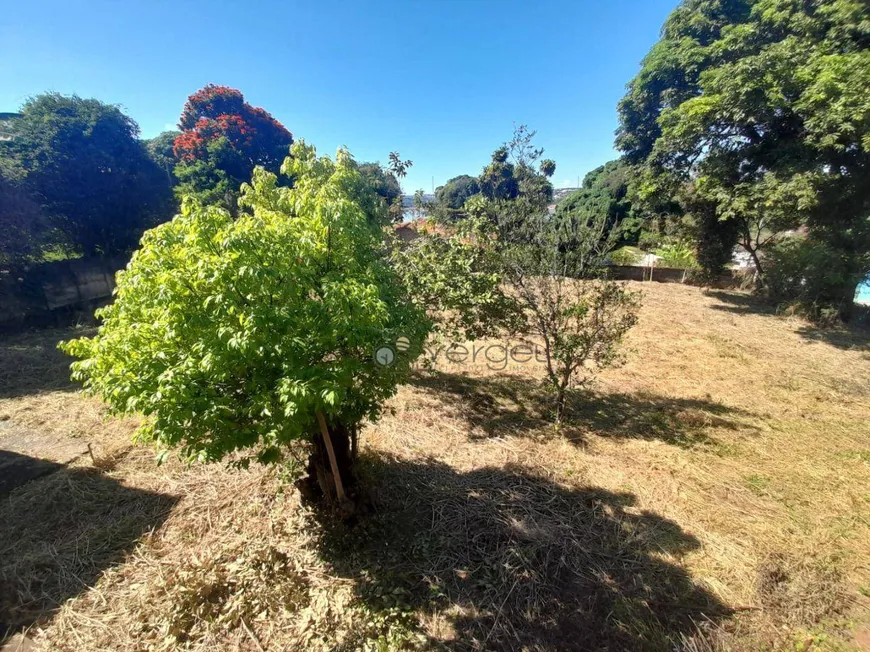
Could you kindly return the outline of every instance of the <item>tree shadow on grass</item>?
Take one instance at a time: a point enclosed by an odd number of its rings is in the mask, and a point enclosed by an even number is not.
[[[665,397],[647,393],[599,393],[588,391],[575,391],[571,395],[561,431],[566,438],[579,444],[583,443],[585,435],[592,433],[606,437],[622,439],[656,439],[682,447],[716,443],[707,432],[714,427],[755,433],[759,429],[751,423],[752,413],[709,400]],[[416,373],[411,382],[416,386],[426,388],[443,401],[445,409],[452,410],[467,421],[472,438],[524,435],[538,433],[552,427],[553,396],[546,386],[531,379],[507,374],[477,377],[441,372]]]
[[[13,335],[0,335],[0,399],[10,398],[51,391],[74,391],[80,387],[70,380],[70,363],[74,360],[56,348],[60,341],[94,334],[92,329],[71,327],[60,329],[48,329]]]
[[[748,293],[723,290],[713,290],[705,293],[706,296],[716,299],[719,303],[710,307],[715,310],[740,315],[753,314],[770,315],[772,316],[777,314],[776,307],[758,297]]]
[[[141,537],[162,524],[177,501],[176,497],[126,487],[94,469],[70,468],[4,450],[3,457],[6,465],[33,465],[44,475],[0,496],[0,640],[48,617],[65,601],[85,591],[96,583],[103,571],[122,560],[136,545]]]
[[[368,456],[360,464],[366,483],[373,487],[372,514],[351,526],[329,522],[324,525],[319,551],[339,575],[354,580],[358,597],[377,613],[415,613],[421,620],[407,616],[406,627],[423,632],[430,646],[464,650],[491,649],[518,650],[663,650],[692,635],[700,622],[718,622],[730,616],[730,610],[679,566],[680,556],[699,547],[699,541],[668,519],[634,507],[634,496],[593,487],[567,488],[517,467],[475,469],[464,473],[435,460],[407,460]]]
[[[843,325],[833,328],[820,328],[808,323],[800,326],[796,332],[805,339],[811,342],[822,342],[843,350],[855,350],[864,352],[866,358],[870,358],[870,328],[865,324],[859,325],[855,324]]]
[[[803,338],[811,342],[822,342],[843,350],[858,350],[870,352],[870,309],[860,306],[855,306],[855,315],[852,323],[828,327],[819,327],[807,321],[794,331]],[[747,294],[724,291],[712,291],[707,294],[720,302],[712,306],[713,309],[739,315],[754,314],[773,316],[780,314],[776,307],[760,298]]]

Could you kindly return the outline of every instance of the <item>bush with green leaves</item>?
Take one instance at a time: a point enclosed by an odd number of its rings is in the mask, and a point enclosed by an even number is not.
[[[841,304],[845,301],[840,290],[844,285],[855,288],[870,272],[870,257],[865,257],[863,272],[856,274],[852,271],[852,262],[836,250],[809,238],[793,236],[778,243],[769,251],[765,262],[767,270],[767,290],[772,300],[782,305],[796,307],[808,317],[820,322],[832,322],[848,307]]]
[[[448,338],[472,340],[496,335],[503,330],[514,331],[521,329],[521,314],[514,300],[503,293],[504,273],[501,260],[488,232],[488,226],[483,218],[470,217],[449,230],[439,229],[427,233],[406,245],[394,247],[392,260],[394,267],[402,276],[414,301],[433,318],[438,335]]]
[[[655,251],[655,254],[661,258],[660,265],[664,267],[683,269],[697,269],[699,266],[695,253],[692,248],[684,243],[679,242],[665,245]]]
[[[382,219],[372,219],[372,213],[386,209],[347,152],[340,149],[335,159],[317,157],[314,148],[297,142],[281,170],[295,179],[293,188],[278,186],[276,175],[257,167],[239,202],[247,208],[235,220],[226,209],[186,199],[180,216],[146,233],[129,266],[118,275],[115,302],[101,311],[102,324],[96,336],[63,343],[62,349],[80,359],[72,364],[73,376],[117,411],[145,414],[139,437],[157,442],[162,449],[178,448],[186,459],[214,461],[240,451],[237,462],[275,462],[286,456],[293,442],[318,440],[318,412],[336,433],[352,433],[364,419],[376,419],[420,352],[432,325],[428,318],[407,296],[404,283],[384,258]],[[374,359],[376,348],[406,336],[412,345],[392,366],[379,366]],[[352,460],[345,436],[336,436],[336,455],[348,465]],[[314,470],[329,469],[323,458]]]
[[[609,255],[610,262],[614,265],[621,266],[629,266],[638,265],[643,258],[643,252],[634,247],[625,246],[615,250]]]

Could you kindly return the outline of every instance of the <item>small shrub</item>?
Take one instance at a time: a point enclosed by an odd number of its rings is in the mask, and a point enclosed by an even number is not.
[[[609,257],[611,264],[621,266],[629,266],[639,264],[643,258],[643,253],[636,249],[631,247],[623,247],[612,252]]]
[[[506,248],[502,253],[507,283],[520,308],[527,318],[523,331],[535,343],[542,343],[545,360],[546,381],[555,395],[554,409],[556,425],[562,421],[567,406],[568,390],[573,387],[580,387],[591,381],[599,370],[615,365],[622,361],[620,346],[625,335],[637,323],[640,304],[640,293],[629,290],[625,284],[598,278],[602,271],[601,263],[607,256],[607,243],[612,242],[601,214],[578,232],[577,246],[565,253],[559,248],[559,234],[545,222],[539,223],[534,243]]]
[[[683,269],[698,269],[699,267],[695,252],[689,247],[683,243],[676,243],[666,245],[656,250],[655,254],[661,257],[660,265],[664,267]]]

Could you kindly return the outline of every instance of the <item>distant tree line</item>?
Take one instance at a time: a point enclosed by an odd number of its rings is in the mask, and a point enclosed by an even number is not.
[[[623,156],[587,174],[581,188],[559,203],[551,218],[563,249],[575,248],[578,235],[603,216],[617,244],[636,244],[700,267],[707,279],[718,278],[739,247],[753,263],[756,291],[775,302],[796,305],[812,318],[851,318],[856,286],[870,274],[870,79],[870,11],[866,2],[839,0],[794,3],[777,0],[684,0],[664,23],[661,40],[651,49],[618,108],[620,120],[616,143]],[[504,200],[518,197],[548,199],[548,164],[535,171],[504,146],[479,176],[460,175],[438,188],[430,214],[446,223],[467,219],[479,197]],[[527,230],[514,210],[508,238]]]
[[[103,256],[131,253],[145,230],[169,219],[177,212],[182,197],[228,209],[236,217],[241,184],[249,182],[256,165],[277,175],[294,140],[290,131],[262,108],[251,106],[237,89],[210,84],[188,97],[180,116],[177,131],[167,131],[150,140],[141,140],[138,124],[118,107],[94,100],[48,92],[27,100],[17,116],[4,121],[4,140],[0,140],[0,264],[4,267],[79,256]],[[401,220],[401,189],[397,177],[403,176],[412,161],[404,161],[394,152],[386,169],[375,163],[358,164],[363,177],[387,206],[390,220]],[[283,175],[278,183],[292,185],[293,177]]]
[[[151,157],[145,144],[139,138],[139,126],[118,108],[92,99],[46,93],[27,101],[21,109],[19,118],[11,121],[10,139],[0,143],[0,262],[5,264],[72,255],[107,255],[133,248],[143,230],[172,214],[174,202],[168,179]]]

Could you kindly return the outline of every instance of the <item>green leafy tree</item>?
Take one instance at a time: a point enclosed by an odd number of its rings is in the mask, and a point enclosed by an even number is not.
[[[591,223],[597,223],[600,216],[604,216],[603,236],[616,238],[622,244],[633,242],[640,222],[629,196],[629,187],[634,177],[633,168],[620,158],[599,167],[587,174],[580,189],[570,194],[556,206],[555,219],[561,247],[571,249],[576,248],[578,240],[586,236],[578,232]]]
[[[514,171],[514,165],[508,161],[507,147],[501,147],[493,153],[491,162],[482,172],[479,178],[479,186],[482,193],[486,198],[492,201],[501,200],[510,200],[516,198],[519,192],[518,183]]]
[[[694,183],[696,192],[715,203],[719,218],[738,221],[740,241],[759,264],[760,280],[764,283],[763,249],[773,247],[785,231],[799,223],[807,228],[810,239],[836,254],[848,270],[838,287],[827,285],[827,295],[819,299],[848,318],[857,284],[870,270],[870,96],[865,92],[870,84],[870,12],[866,3],[853,0],[824,0],[796,3],[779,0],[684,0],[668,18],[659,41],[648,54],[619,107],[621,124],[616,143],[632,161],[644,164],[652,173],[652,186]]]
[[[46,226],[38,205],[33,199],[25,183],[25,172],[13,159],[0,160],[0,267],[10,267],[24,264],[39,257],[41,252]]]
[[[205,203],[217,203],[236,214],[240,185],[250,180],[254,168],[258,166],[277,174],[293,140],[292,134],[279,122],[267,112],[246,102],[240,91],[224,86],[208,84],[188,98],[178,123],[182,133],[174,140],[174,154],[178,162],[174,172],[180,181],[175,191],[180,196],[196,195]]]
[[[106,255],[132,250],[144,229],[171,215],[171,195],[165,175],[151,160],[138,135],[138,125],[116,107],[91,99],[47,93],[28,100],[21,109],[21,117],[14,122],[14,140],[3,145],[9,156],[17,161],[26,176],[26,185],[50,223],[65,239],[68,244],[86,255]]]
[[[603,264],[617,237],[607,235],[607,222],[605,214],[597,214],[579,230],[574,248],[566,251],[561,245],[561,235],[553,221],[541,217],[528,242],[500,244],[506,285],[525,318],[523,332],[532,346],[542,345],[547,385],[553,392],[553,413],[557,428],[564,419],[569,408],[570,390],[588,385],[601,369],[620,364],[623,358],[620,346],[624,337],[637,321],[641,295],[629,290],[625,284],[603,278]]]
[[[515,301],[503,292],[504,270],[497,250],[487,234],[486,222],[473,218],[462,222],[448,232],[436,228],[403,246],[395,245],[392,254],[392,263],[404,280],[413,301],[431,317],[438,335],[445,338],[465,341],[495,336],[504,331],[516,331],[521,329],[521,315]]]
[[[842,284],[844,276],[849,274],[848,262],[834,250],[809,238],[798,235],[793,235],[782,239],[773,246],[768,254],[769,266],[768,286],[772,298],[777,302],[788,303],[797,298],[809,317],[829,325],[838,319],[837,310],[826,301],[835,287]]]
[[[508,166],[518,187],[515,196],[479,193],[467,199],[463,209],[469,218],[458,223],[448,235],[436,232],[420,238],[401,251],[404,257],[399,266],[413,291],[447,327],[448,335],[474,337],[506,331],[523,338],[530,347],[542,345],[545,362],[545,382],[553,393],[553,414],[557,426],[565,419],[571,389],[587,385],[601,369],[618,364],[622,359],[620,343],[637,320],[640,297],[619,283],[603,279],[603,264],[619,236],[604,210],[590,212],[589,219],[577,223],[571,248],[565,246],[558,222],[550,217],[547,207],[553,193],[545,172],[554,172],[555,164],[539,160],[543,151],[532,144],[534,133],[520,126],[509,143],[495,152],[490,167]]]
[[[524,125],[516,126],[511,140],[494,152],[491,163],[484,169],[479,179],[481,193],[491,204],[490,215],[494,218],[498,228],[498,237],[504,241],[518,242],[531,240],[539,218],[547,212],[547,208],[553,197],[553,189],[549,179],[555,171],[555,163],[548,159],[541,159],[544,150],[534,146],[533,142],[536,132],[530,130]]]
[[[375,420],[421,350],[432,324],[406,294],[405,285],[383,257],[383,231],[371,214],[386,210],[347,152],[340,149],[335,160],[317,156],[312,147],[296,142],[281,171],[295,180],[292,188],[279,186],[277,176],[258,167],[240,199],[246,210],[235,220],[226,209],[186,198],[180,216],[146,233],[128,268],[119,273],[116,300],[99,313],[103,321],[96,336],[63,343],[64,350],[80,359],[72,365],[74,377],[120,412],[140,412],[146,416],[138,435],[166,449],[178,448],[186,458],[213,462],[238,451],[242,465],[252,459],[272,463],[292,455],[299,442],[312,446],[306,489],[341,494],[353,481],[352,467],[357,428],[365,419]],[[380,366],[373,355],[380,346],[394,344],[401,335],[410,339],[410,350],[399,355],[392,366]]]
[[[174,173],[174,169],[177,163],[174,151],[174,144],[181,132],[177,131],[164,131],[154,138],[144,141],[145,146],[149,156],[154,163],[166,174],[167,181],[171,187],[177,185],[177,179]]]
[[[443,185],[435,189],[435,198],[434,213],[439,220],[445,222],[451,222],[468,217],[463,209],[467,200],[481,192],[480,184],[477,178],[467,175],[460,175],[449,180]]]
[[[396,175],[388,169],[384,169],[379,163],[360,163],[359,168],[360,173],[378,196],[382,198],[388,210],[390,222],[401,222],[403,214],[402,201],[402,190]]]

